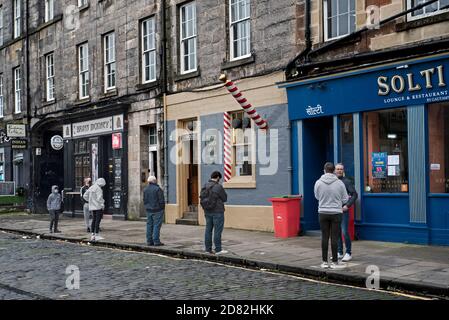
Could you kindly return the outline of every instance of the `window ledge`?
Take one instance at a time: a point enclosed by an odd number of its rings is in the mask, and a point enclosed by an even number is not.
[[[256,181],[250,176],[246,177],[234,177],[232,178],[228,181],[223,183],[223,187],[227,189],[255,189],[256,187]]]
[[[187,73],[181,74],[175,76],[174,81],[177,82],[186,80],[194,78],[200,76],[201,74],[199,66],[198,67],[197,69],[198,70]]]
[[[25,37],[24,35],[20,35],[20,36],[9,40],[5,42],[5,40],[3,44],[3,45],[0,46],[0,50],[1,50],[9,46],[11,46],[17,42],[21,41],[21,40],[25,39]]]
[[[73,104],[78,105],[82,105],[88,103],[92,102],[91,101],[91,98],[90,97],[86,97],[88,98],[79,99]]]
[[[338,41],[342,41],[341,38],[347,37],[352,34],[349,34],[341,37],[324,40],[323,42],[313,46],[313,49],[318,49],[323,46],[328,45],[334,42]],[[354,44],[361,41],[361,37],[362,36],[358,35],[357,36],[349,38],[343,41],[342,44],[348,45],[353,44]]]
[[[415,20],[397,23],[395,26],[395,31],[398,32],[405,31],[416,28],[449,20],[449,12],[444,12],[439,14],[438,14],[421,18],[418,18]]]
[[[30,35],[32,35],[57,22],[63,20],[63,15],[61,14],[54,16],[53,19],[46,22],[42,21],[42,23],[36,28],[29,31]]]
[[[158,80],[156,80],[151,82],[142,84],[142,83],[136,85],[135,87],[136,91],[140,91],[156,89],[160,86],[160,81]]]
[[[90,3],[88,1],[85,5],[78,7],[79,12],[85,11],[86,10],[90,7]]]
[[[248,64],[254,63],[255,61],[255,54],[251,54],[251,56],[246,58],[241,59],[232,61],[227,61],[222,63],[221,66],[221,70],[225,70],[233,68],[242,66]]]
[[[44,100],[42,101],[41,105],[42,107],[46,107],[54,104],[57,102],[56,99],[54,99],[50,101]]]
[[[105,94],[104,92],[100,98],[100,100],[104,100],[114,96],[117,96],[118,94],[118,92],[116,88],[114,89],[112,89],[108,90]]]

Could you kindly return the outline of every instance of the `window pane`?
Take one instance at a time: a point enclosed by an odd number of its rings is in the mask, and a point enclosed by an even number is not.
[[[353,119],[353,115],[344,115],[340,117],[340,151],[341,157],[339,161],[343,163],[345,170],[345,176],[354,181],[354,140]]]
[[[340,15],[338,18],[339,22],[339,36],[345,35],[349,33],[348,26],[349,28],[349,15],[347,14],[343,15]]]
[[[395,109],[393,110],[377,111],[364,114],[364,160],[365,192],[380,193],[393,193],[408,192],[408,147],[407,114],[406,109]]]
[[[349,5],[348,0],[338,0],[338,4],[339,14],[347,13],[349,10]]]
[[[433,193],[449,193],[449,103],[442,103],[440,104],[431,104],[428,108],[429,146],[429,170],[430,192]]]

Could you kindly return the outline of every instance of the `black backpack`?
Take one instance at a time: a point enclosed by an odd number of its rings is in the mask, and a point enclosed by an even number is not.
[[[200,203],[204,211],[210,211],[214,209],[215,209],[217,202],[217,196],[212,190],[212,188],[216,185],[214,184],[213,184],[208,187],[204,186],[201,190],[200,195]]]

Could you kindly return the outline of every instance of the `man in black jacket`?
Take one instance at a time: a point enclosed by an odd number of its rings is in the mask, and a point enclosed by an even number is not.
[[[152,246],[160,246],[165,245],[160,242],[160,231],[162,223],[165,207],[165,200],[163,190],[157,184],[157,178],[151,175],[148,179],[149,184],[144,190],[144,206],[146,210],[147,214],[147,230],[146,235],[147,241],[147,245]]]
[[[210,189],[210,198],[212,198],[214,202],[213,208],[204,209],[206,222],[205,237],[205,250],[209,253],[213,253],[212,248],[212,231],[213,233],[213,237],[215,248],[215,254],[223,254],[228,252],[222,249],[221,238],[224,226],[224,210],[225,212],[224,204],[227,200],[227,195],[223,187],[219,182],[222,177],[221,173],[218,171],[214,171],[211,175],[210,180],[204,185],[203,190]]]
[[[344,165],[342,163],[338,163],[335,168],[335,173],[340,180],[344,183],[348,194],[350,198],[347,203],[343,207],[343,213],[341,225],[341,229],[343,236],[345,240],[346,253],[343,257],[343,245],[342,236],[338,237],[338,258],[342,258],[342,261],[345,262],[352,260],[352,253],[351,249],[352,245],[350,236],[349,231],[349,208],[354,205],[355,202],[358,197],[358,195],[352,183],[349,179],[345,177]]]

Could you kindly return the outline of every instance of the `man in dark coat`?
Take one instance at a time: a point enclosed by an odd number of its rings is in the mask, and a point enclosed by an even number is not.
[[[338,163],[335,168],[335,173],[339,179],[343,182],[346,188],[347,192],[349,196],[349,200],[345,204],[343,207],[343,212],[342,216],[341,229],[343,236],[345,240],[346,253],[343,257],[343,243],[341,235],[338,239],[338,258],[345,262],[352,260],[352,245],[350,236],[349,231],[349,208],[354,205],[358,197],[358,195],[351,181],[345,175],[344,166],[342,163]]]
[[[144,206],[146,210],[147,214],[147,231],[146,235],[147,245],[152,246],[160,246],[165,245],[160,242],[160,231],[162,224],[164,214],[165,206],[165,200],[163,191],[157,183],[157,178],[151,175],[148,179],[148,186],[144,190]]]

